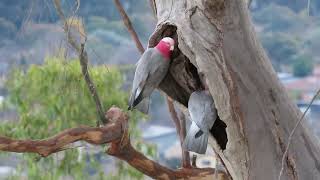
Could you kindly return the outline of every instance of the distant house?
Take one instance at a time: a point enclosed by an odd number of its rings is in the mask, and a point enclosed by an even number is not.
[[[287,73],[280,73],[279,72],[278,77],[283,84],[286,89],[289,93],[290,94],[295,96],[294,98],[299,101],[309,102],[311,100],[315,93],[320,87],[320,66],[316,66],[314,69],[312,74],[306,77],[301,78],[295,77],[291,74]]]
[[[290,95],[296,96],[294,97],[293,97],[297,105],[302,112],[304,112],[307,108],[311,100],[317,91],[320,87],[320,66],[315,66],[312,74],[306,77],[301,78],[295,77],[291,74],[287,73],[278,73],[278,77]],[[318,120],[320,116],[320,100],[315,100],[317,101],[314,101],[306,115],[307,120],[308,118],[308,123],[312,130],[320,137],[320,124]]]
[[[316,100],[310,107],[309,111],[306,113],[306,117],[308,120],[309,127],[314,131],[319,138],[320,136],[320,125],[319,121],[320,113],[320,101],[318,100]],[[303,112],[306,110],[309,104],[309,101],[308,103],[302,102],[298,102],[297,104],[300,110]]]

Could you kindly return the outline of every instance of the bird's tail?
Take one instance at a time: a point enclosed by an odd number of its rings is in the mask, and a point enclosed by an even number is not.
[[[183,147],[185,150],[195,152],[199,154],[205,154],[207,148],[208,140],[208,133],[201,132],[203,133],[198,133],[201,131],[199,127],[197,126],[195,122],[192,121],[192,123],[188,131],[183,144]],[[199,135],[200,134],[202,135]]]
[[[133,107],[133,105],[135,97],[135,96],[137,89],[135,91],[131,93],[128,104],[128,110],[133,110],[134,105]]]
[[[137,104],[135,108],[141,112],[145,114],[148,114],[149,109],[150,97],[146,97],[138,104]]]

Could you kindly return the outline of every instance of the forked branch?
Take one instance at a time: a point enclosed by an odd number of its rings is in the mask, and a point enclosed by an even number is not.
[[[125,161],[143,173],[155,179],[203,179],[212,178],[215,170],[211,168],[201,169],[185,169],[173,170],[163,166],[149,159],[141,153],[134,149],[131,144],[129,139],[127,121],[128,123],[128,116],[120,109],[112,106],[105,115],[111,122],[107,125],[100,127],[83,127],[68,129],[50,138],[42,140],[21,140],[5,137],[0,137],[0,151],[16,152],[23,153],[36,153],[44,157],[46,157],[53,153],[63,150],[66,146],[78,141],[85,141],[91,144],[96,145],[111,143],[110,147],[107,151],[108,154]],[[226,179],[226,175],[222,172],[218,175],[220,179]]]
[[[190,160],[190,156],[189,152],[184,150],[182,147],[186,134],[186,124],[184,114],[181,114],[180,119],[178,116],[174,106],[173,100],[172,100],[168,97],[167,96],[167,101],[168,109],[170,113],[172,119],[175,124],[177,133],[179,135],[181,148],[182,152],[182,167],[186,168],[190,168],[191,167]]]

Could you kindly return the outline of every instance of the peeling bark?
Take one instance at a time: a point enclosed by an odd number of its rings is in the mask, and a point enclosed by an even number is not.
[[[21,153],[36,153],[44,157],[48,156],[59,151],[63,151],[67,145],[79,141],[85,141],[94,145],[98,145],[110,143],[110,148],[107,149],[106,153],[125,161],[132,166],[141,172],[155,179],[212,179],[215,171],[211,168],[184,168],[176,170],[173,170],[163,166],[154,161],[149,159],[141,153],[133,148],[130,142],[127,123],[128,121],[128,117],[120,108],[113,107],[108,110],[105,117],[111,122],[104,126],[95,128],[84,126],[77,128],[68,129],[50,138],[42,140],[18,140],[6,137],[0,137],[0,151],[16,152]],[[227,180],[228,178],[224,172],[218,172],[218,180]]]
[[[126,125],[128,117],[120,109],[116,108],[111,108],[107,113],[108,118],[112,122],[104,126],[100,127],[93,127],[83,126],[76,128],[68,129],[54,136],[47,139],[41,140],[18,140],[6,137],[0,137],[0,151],[16,152],[21,153],[37,153],[43,157],[47,157],[53,153],[63,150],[65,146],[66,146],[77,141],[85,141],[91,144],[97,145],[109,143],[122,137],[122,136],[127,129]]]
[[[177,42],[176,49],[173,54],[171,67],[167,76],[161,83],[159,89],[163,90],[170,97],[186,107],[190,95],[194,90],[203,88],[198,74],[203,74],[207,85],[216,105],[220,119],[226,126],[227,143],[224,151],[215,138],[211,137],[209,142],[221,158],[232,178],[236,180],[241,179],[277,179],[281,166],[281,160],[290,132],[301,115],[297,107],[288,97],[273,69],[270,62],[256,36],[248,13],[248,9],[245,1],[235,0],[201,0],[197,1],[185,0],[155,0],[158,21],[157,26],[149,41],[149,47],[153,47],[163,36],[172,36]],[[294,136],[288,155],[282,179],[320,179],[320,171],[319,167],[320,157],[320,151],[319,144],[313,134],[308,131],[306,124],[302,122]],[[196,69],[191,74],[188,68],[189,64]]]

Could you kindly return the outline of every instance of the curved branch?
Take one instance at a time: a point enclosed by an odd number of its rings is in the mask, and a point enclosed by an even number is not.
[[[53,153],[63,150],[65,146],[78,141],[85,141],[91,144],[97,145],[102,144],[109,143],[121,137],[124,131],[124,126],[127,120],[124,113],[122,113],[121,116],[117,115],[117,121],[110,123],[105,126],[101,127],[91,127],[83,126],[81,127],[68,129],[54,136],[47,139],[41,140],[18,140],[6,137],[0,137],[0,150],[3,151],[23,153],[36,153],[42,156],[42,157],[46,157]],[[107,112],[114,111],[115,108],[112,108]]]
[[[99,128],[87,127],[80,127],[76,128],[68,129],[54,136],[44,140],[18,140],[6,137],[0,137],[0,150],[3,151],[22,153],[36,153],[42,156],[42,157],[46,157],[56,152],[60,151],[67,145],[73,143],[77,141],[85,141],[92,144],[103,144],[111,141],[118,138],[121,134],[121,132],[117,130],[120,126],[117,124],[110,124],[107,126]]]
[[[184,179],[193,178],[197,177],[197,179],[205,179],[211,177],[213,177],[214,171],[212,168],[207,168],[203,169],[193,168],[187,169],[187,168],[175,170],[170,169],[155,162],[149,159],[139,152],[137,151],[129,144],[126,148],[121,151],[116,151],[116,154],[111,154],[113,153],[108,152],[109,154],[119,158],[120,159],[124,160],[137,169],[141,172],[155,179]],[[127,156],[124,154],[130,154],[134,156]],[[220,176],[226,176],[222,173],[220,173]]]
[[[138,170],[152,178],[159,179],[177,179],[181,178],[188,179],[199,179],[213,177],[214,169],[210,168],[200,169],[185,169],[173,170],[163,166],[149,159],[141,153],[134,149],[131,144],[129,139],[127,121],[128,123],[128,116],[120,109],[116,107],[111,107],[106,114],[106,118],[108,118],[111,123],[108,124],[102,127],[85,127],[85,126],[76,128],[68,129],[50,138],[42,140],[18,140],[6,137],[0,137],[0,151],[16,152],[21,153],[37,153],[43,157],[47,157],[51,154],[64,150],[64,147],[72,143],[79,141],[85,141],[91,144],[96,145],[111,143],[110,147],[107,151],[108,154],[123,160],[125,161]],[[221,172],[219,175],[219,179],[228,179],[225,173]]]
[[[161,165],[149,159],[141,153],[134,149],[131,145],[129,138],[129,136],[125,136],[125,138],[121,140],[115,141],[111,144],[111,147],[107,151],[108,154],[116,157],[127,162],[129,164],[134,167],[141,172],[150,177],[154,179],[209,179],[213,179],[215,170],[211,168],[201,168],[203,169],[195,168],[184,168],[176,170],[171,169]],[[217,179],[221,180],[228,179],[224,172],[219,172]]]

